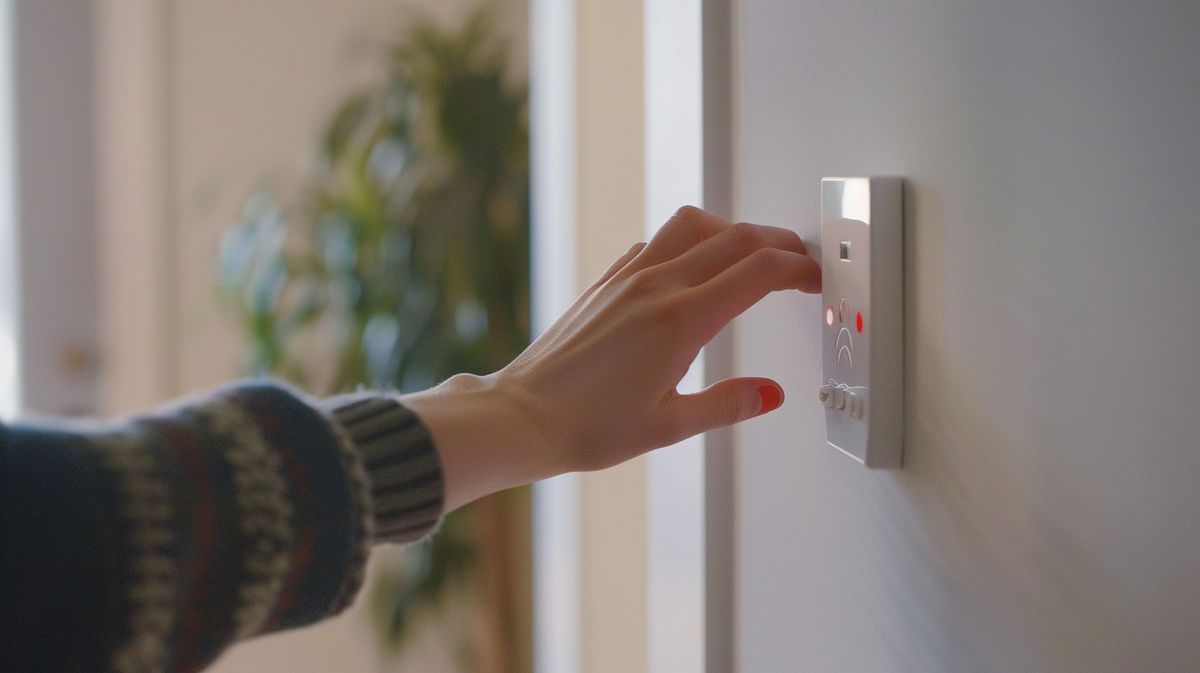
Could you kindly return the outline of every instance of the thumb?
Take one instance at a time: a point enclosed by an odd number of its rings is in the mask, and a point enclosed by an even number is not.
[[[729,378],[716,382],[700,392],[678,396],[673,400],[669,415],[675,420],[675,427],[683,431],[688,436],[726,426],[764,414],[780,407],[784,398],[782,387],[771,379],[758,377]]]

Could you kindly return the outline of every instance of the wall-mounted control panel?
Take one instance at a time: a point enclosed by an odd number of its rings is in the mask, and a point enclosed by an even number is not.
[[[823,295],[822,314],[823,382],[817,395],[825,408],[826,439],[830,445],[871,468],[900,468],[903,450],[903,211],[901,178],[823,178],[821,186],[822,219],[821,250]]]

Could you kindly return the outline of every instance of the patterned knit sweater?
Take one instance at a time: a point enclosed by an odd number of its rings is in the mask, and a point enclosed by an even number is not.
[[[410,542],[431,534],[441,521],[443,484],[439,459],[428,432],[416,416],[390,396],[368,393],[314,402],[271,382],[246,382],[112,426],[17,425],[0,430],[0,671],[117,671],[123,673],[200,670],[236,640],[311,623],[346,609],[360,588],[369,547],[376,541]]]

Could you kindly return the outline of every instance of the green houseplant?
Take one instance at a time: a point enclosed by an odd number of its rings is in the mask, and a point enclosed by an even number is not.
[[[408,391],[425,388],[457,372],[488,373],[506,364],[529,342],[529,190],[526,89],[509,81],[507,44],[496,35],[487,12],[477,11],[457,30],[448,32],[427,21],[418,22],[388,50],[386,74],[374,87],[350,95],[332,116],[320,138],[318,165],[300,193],[286,196],[260,190],[247,198],[239,218],[223,239],[219,259],[219,286],[250,346],[245,365],[251,373],[276,373],[322,393],[348,391],[362,385]],[[406,550],[403,564],[382,572],[373,591],[372,612],[385,644],[400,648],[419,618],[436,612],[450,588],[471,578],[480,563],[479,519],[465,510],[450,516],[429,543]]]

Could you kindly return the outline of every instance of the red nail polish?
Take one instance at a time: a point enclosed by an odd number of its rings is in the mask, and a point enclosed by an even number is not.
[[[758,388],[761,401],[761,405],[759,415],[764,414],[780,407],[783,401],[783,392],[779,387],[772,385],[763,385]]]

